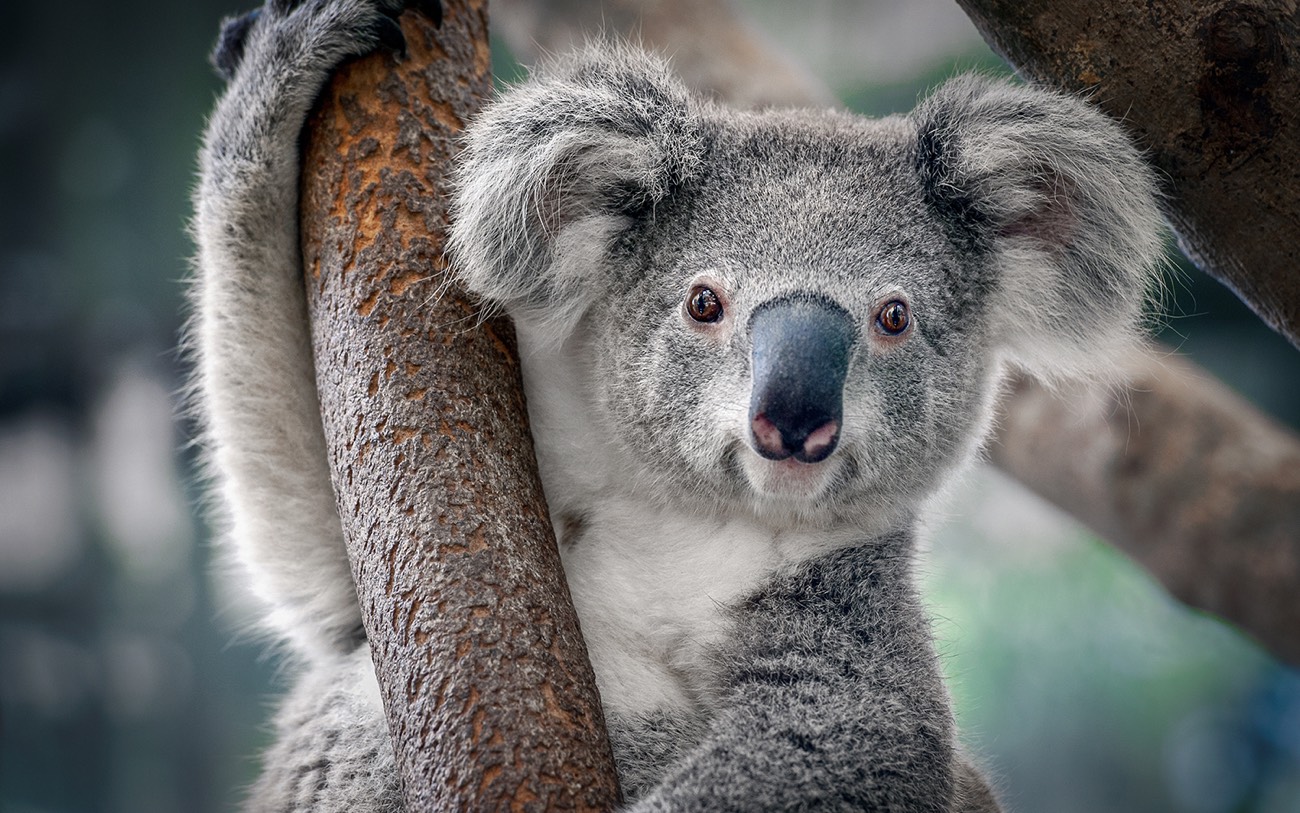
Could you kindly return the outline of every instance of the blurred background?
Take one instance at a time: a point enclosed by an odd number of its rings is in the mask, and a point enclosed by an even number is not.
[[[202,517],[190,424],[177,416],[185,369],[178,351],[190,243],[185,232],[199,133],[220,86],[205,62],[220,18],[244,6],[218,0],[86,2],[10,6],[0,42],[0,280],[0,811],[212,811],[232,809],[253,775],[278,682],[275,662],[239,632],[243,611],[214,563],[210,532]],[[1300,679],[1227,626],[1175,604],[1140,570],[1072,521],[995,472],[981,468],[952,496],[923,567],[963,728],[1015,811],[1185,811],[1189,813],[1300,812]],[[759,25],[822,75],[851,107],[872,114],[907,110],[922,91],[961,69],[1006,70],[949,0],[829,0],[796,4],[745,0]],[[1300,354],[1265,328],[1222,287],[1184,266],[1161,338],[1207,368],[1279,421],[1300,428]],[[503,47],[495,50],[500,75],[518,75]]]

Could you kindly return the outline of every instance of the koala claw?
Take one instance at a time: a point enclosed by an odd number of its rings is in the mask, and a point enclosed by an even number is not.
[[[257,8],[237,16],[227,17],[222,23],[218,41],[210,57],[211,63],[221,78],[227,81],[231,79],[243,55],[245,44],[249,31],[261,15],[261,9]]]
[[[407,43],[400,26],[392,17],[382,16],[376,21],[375,30],[380,43],[403,58],[407,55]]]
[[[433,22],[436,28],[441,28],[443,20],[443,9],[441,0],[415,0],[413,5]]]
[[[405,37],[396,19],[408,8],[415,8],[429,18],[437,28],[441,28],[443,17],[443,10],[441,0],[406,0],[393,8],[386,10],[384,16],[380,18],[376,25],[376,34],[381,44],[403,58],[407,56],[407,45]]]
[[[385,14],[394,19],[398,17],[408,8],[413,8],[422,13],[432,21],[437,28],[441,28],[443,17],[443,9],[441,0],[398,0],[392,3],[392,7],[385,10]]]

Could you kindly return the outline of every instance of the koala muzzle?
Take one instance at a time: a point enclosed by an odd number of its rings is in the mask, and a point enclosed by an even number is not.
[[[843,387],[856,332],[852,318],[839,305],[823,297],[793,295],[760,304],[749,321],[752,350],[752,388],[749,414],[752,446],[763,457],[776,461],[792,457],[804,463],[816,463],[828,457],[837,446],[842,422]]]

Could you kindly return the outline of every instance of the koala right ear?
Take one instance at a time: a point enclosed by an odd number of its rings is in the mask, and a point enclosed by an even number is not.
[[[467,131],[465,148],[459,160],[449,249],[465,286],[492,302],[503,305],[516,317],[538,320],[563,331],[580,317],[614,240],[631,224],[634,216],[657,203],[691,175],[698,160],[701,140],[693,101],[662,60],[631,48],[606,44],[591,46],[560,63],[550,65],[488,106]]]
[[[1048,381],[1064,375],[1108,375],[1116,358],[1131,350],[1139,339],[1142,310],[1150,291],[1158,285],[1163,251],[1163,234],[1153,174],[1119,125],[1079,98],[1047,89],[969,76],[948,81],[912,114],[917,127],[917,166],[927,200],[971,256],[979,257],[974,283],[991,290],[995,340],[1010,359]]]

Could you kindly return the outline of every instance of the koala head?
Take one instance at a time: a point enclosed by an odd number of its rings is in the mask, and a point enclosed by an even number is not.
[[[490,105],[468,132],[455,201],[451,250],[467,287],[506,309],[524,326],[581,358],[593,430],[661,493],[802,516],[906,515],[975,450],[983,437],[1000,372],[1007,361],[1049,378],[1100,373],[1131,344],[1161,255],[1160,223],[1151,176],[1119,127],[1081,101],[1059,93],[968,76],[948,82],[909,115],[876,120],[828,111],[737,112],[691,97],[659,60],[629,49],[599,45],[546,70]]]

